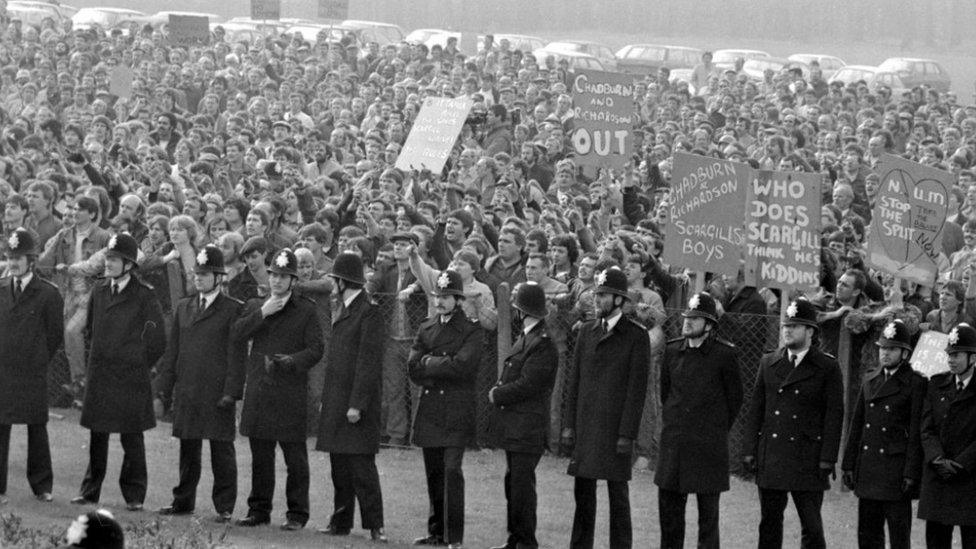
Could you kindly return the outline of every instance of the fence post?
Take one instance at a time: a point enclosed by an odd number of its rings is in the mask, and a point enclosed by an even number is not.
[[[498,285],[496,299],[497,321],[497,374],[500,376],[504,367],[504,363],[512,347],[512,334],[510,286],[506,281]]]

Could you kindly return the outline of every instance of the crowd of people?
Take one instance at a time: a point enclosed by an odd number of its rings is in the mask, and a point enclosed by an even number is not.
[[[827,83],[815,62],[808,76],[791,69],[753,81],[736,67],[719,70],[705,53],[690,82],[670,82],[668,70],[635,78],[634,150],[624,169],[587,172],[573,153],[574,109],[568,64],[548,58],[544,64],[488,35],[479,53],[404,43],[383,45],[275,35],[252,43],[228,41],[218,25],[208,45],[172,46],[163,27],[76,30],[49,20],[36,29],[0,12],[5,31],[0,48],[0,193],[6,278],[0,292],[0,503],[5,501],[10,424],[28,423],[28,479],[39,500],[51,501],[53,486],[47,431],[47,367],[62,346],[71,376],[64,387],[91,433],[88,470],[75,504],[98,503],[111,433],[120,433],[124,454],[120,485],[129,509],[142,510],[148,478],[142,433],[167,416],[179,441],[180,484],[163,514],[193,513],[203,440],[210,440],[217,520],[231,521],[237,495],[235,434],[249,438],[253,472],[243,527],[271,521],[275,447],[281,446],[288,470],[286,530],[301,529],[309,519],[307,435],[317,434],[316,449],[330,453],[336,506],[325,533],[349,535],[356,499],[373,540],[385,541],[381,492],[374,458],[381,444],[422,446],[432,511],[423,545],[461,545],[464,531],[463,450],[477,442],[506,450],[509,538],[502,547],[535,547],[535,467],[544,451],[569,454],[577,504],[571,546],[593,547],[596,479],[610,483],[610,547],[632,546],[628,488],[632,467],[657,469],[663,547],[682,547],[687,494],[698,494],[701,546],[718,548],[718,494],[728,489],[728,430],[745,410],[744,467],[757,472],[761,503],[760,546],[781,546],[783,510],[791,493],[803,526],[804,547],[826,546],[819,510],[839,456],[842,427],[851,431],[842,466],[844,481],[860,499],[859,539],[863,547],[883,546],[886,520],[892,546],[907,546],[912,500],[920,491],[929,547],[948,547],[953,525],[962,526],[965,547],[976,547],[976,460],[976,391],[970,383],[976,349],[976,117],[976,106],[960,106],[954,94],[919,88],[895,98],[887,88]],[[669,188],[676,150],[744,162],[758,168],[823,175],[821,285],[808,295],[747,286],[742,273],[690,273],[661,257],[671,215]],[[865,252],[884,152],[954,173],[935,286],[909,284],[865,265]],[[394,167],[424,100],[430,96],[469,97],[474,104],[442,173]],[[782,325],[785,349],[764,356],[749,399],[737,346],[714,335],[717,327],[753,315],[779,314],[781,300],[791,304]],[[911,372],[908,354],[923,329],[949,333],[950,372],[926,381]],[[481,354],[500,326],[498,295],[503,282],[513,289],[516,338],[499,377]],[[669,310],[684,310],[680,339],[668,343],[664,329]],[[119,98],[111,76],[121,67],[132,68],[131,91]],[[490,408],[486,438],[478,436],[477,402]],[[889,396],[888,373],[903,386],[898,403],[877,400]],[[888,461],[868,468],[875,445]],[[875,490],[870,483],[895,483],[898,489]]]

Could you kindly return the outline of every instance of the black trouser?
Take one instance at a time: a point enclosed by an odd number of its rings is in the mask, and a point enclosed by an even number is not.
[[[759,488],[761,511],[761,518],[759,528],[759,549],[778,549],[782,547],[783,537],[783,517],[789,496],[791,496],[801,523],[801,549],[825,549],[826,545],[824,535],[821,513],[823,498],[823,491],[787,491]]]
[[[912,506],[910,499],[895,501],[885,501],[860,498],[858,502],[858,543],[860,549],[885,549],[885,524],[887,523],[891,549],[908,549],[911,545]]]
[[[270,517],[275,486],[275,445],[281,446],[287,470],[286,489],[287,513],[286,518],[304,525],[309,518],[309,469],[306,442],[289,442],[252,438],[249,441],[252,458],[252,468],[251,491],[247,501],[249,507],[248,516],[267,521]]]
[[[119,480],[122,494],[127,504],[140,504],[144,502],[147,489],[148,477],[143,432],[136,433],[120,433],[120,440],[123,450],[123,458]],[[90,501],[99,502],[101,489],[106,473],[110,433],[90,431],[89,465],[82,483],[80,495]]]
[[[659,488],[659,517],[661,533],[661,549],[680,549],[684,548],[685,524],[685,510],[687,502],[688,494]],[[716,549],[720,548],[719,525],[719,492],[710,494],[696,494],[698,513],[698,549]]]
[[[535,470],[541,458],[541,454],[506,451],[506,471],[504,479],[504,489],[507,502],[507,527],[509,534],[507,545],[512,548],[538,548],[538,543],[535,535],[537,523],[537,499]]]
[[[428,522],[428,533],[432,536],[443,538],[447,543],[458,544],[463,543],[464,527],[464,480],[462,466],[464,448],[460,447],[423,448],[423,454],[427,483],[430,511]]]
[[[952,534],[955,526],[934,521],[928,520],[926,524],[925,536],[927,549],[951,549],[952,545]],[[962,549],[976,549],[976,526],[965,526],[959,525],[962,545]],[[967,503],[971,505],[972,501]]]
[[[27,430],[28,446],[26,471],[29,484],[33,492],[37,495],[51,492],[53,488],[53,478],[50,449],[46,423],[39,424],[27,424]],[[11,424],[0,424],[0,495],[6,494],[7,488],[9,446],[11,431]]]
[[[574,549],[592,549],[594,545],[595,522],[597,501],[596,496],[596,479],[575,477],[574,492],[576,506],[573,523],[570,546]],[[632,547],[632,529],[629,498],[629,486],[627,481],[607,481],[610,519],[609,546],[614,549],[626,549]]]
[[[384,527],[382,495],[374,454],[338,454],[330,453],[331,474],[334,490],[334,511],[328,523],[337,529],[347,531],[353,529],[355,502],[359,502],[361,521],[363,529],[376,529]]]
[[[215,510],[219,513],[233,513],[237,495],[237,469],[235,448],[233,441],[210,440],[211,467],[213,474],[213,482],[212,497]],[[179,469],[180,477],[179,483],[173,490],[173,507],[179,510],[191,511],[195,508],[196,492],[201,475],[202,465],[202,449],[203,441],[199,439],[180,439]]]

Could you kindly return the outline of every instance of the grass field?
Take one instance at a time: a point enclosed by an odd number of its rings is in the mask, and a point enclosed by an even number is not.
[[[86,508],[68,504],[79,488],[87,461],[88,431],[79,426],[77,412],[57,410],[66,417],[49,423],[55,478],[54,503],[38,503],[31,495],[25,478],[26,430],[15,426],[11,443],[8,505],[0,508],[0,513],[12,513],[22,518],[24,525],[45,531],[62,531]],[[219,537],[225,527],[212,522],[213,511],[209,496],[212,481],[207,450],[204,454],[204,472],[198,495],[195,517],[159,518],[153,511],[170,503],[170,491],[177,478],[178,442],[170,437],[168,423],[145,433],[150,475],[145,513],[127,513],[117,485],[122,450],[113,436],[108,469],[101,504],[123,522],[155,530],[158,520],[160,547],[168,540],[178,540],[187,531],[198,527]],[[332,510],[332,492],[327,455],[310,451],[311,483],[311,520],[304,531],[284,533],[277,528],[284,515],[284,465],[279,455],[276,499],[271,527],[251,529],[228,527],[226,540],[230,546],[246,548],[297,547],[373,547],[365,531],[355,530],[348,538],[329,538],[317,533],[316,528],[324,527]],[[413,538],[424,535],[428,510],[422,460],[419,450],[382,450],[378,459],[390,547],[408,547]],[[502,485],[505,458],[501,452],[470,452],[465,456],[466,498],[466,546],[480,549],[501,543],[505,538],[505,506]],[[567,547],[573,512],[572,478],[565,474],[566,459],[543,458],[538,470],[539,510],[539,540],[543,547]],[[733,480],[733,487],[721,500],[721,526],[723,546],[729,548],[755,547],[758,521],[758,498],[754,484]],[[638,473],[630,484],[635,547],[654,547],[659,543],[656,494],[651,472]],[[825,499],[824,512],[829,548],[856,547],[856,501],[853,495],[830,491]],[[244,516],[250,483],[250,456],[246,441],[238,438],[239,494],[235,517]],[[606,546],[607,528],[605,489],[601,486],[596,546]],[[787,510],[786,547],[799,547],[799,526],[792,508]],[[694,547],[696,511],[693,499],[688,505],[687,547]],[[923,523],[915,521],[913,536],[916,546],[923,546]]]

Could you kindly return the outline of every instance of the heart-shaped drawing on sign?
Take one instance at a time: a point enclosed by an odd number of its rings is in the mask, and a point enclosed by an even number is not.
[[[947,188],[943,182],[935,179],[925,178],[917,180],[907,170],[895,168],[882,175],[878,199],[882,207],[880,223],[884,227],[879,236],[882,245],[889,258],[911,264],[926,256],[935,263],[941,250],[941,239],[948,211]]]

